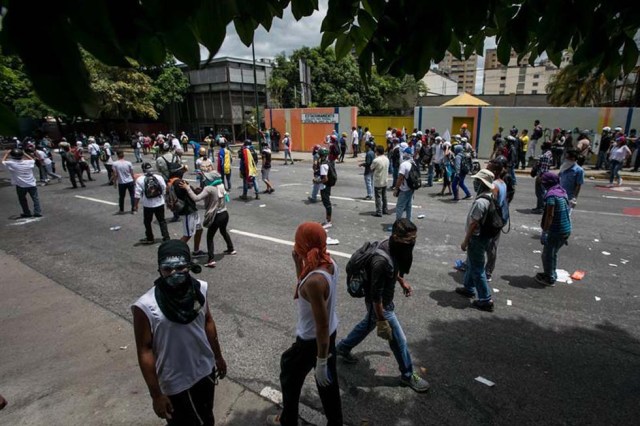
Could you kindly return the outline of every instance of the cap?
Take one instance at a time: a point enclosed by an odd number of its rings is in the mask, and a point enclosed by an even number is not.
[[[152,169],[152,165],[148,162],[143,162],[141,166],[142,170],[146,172]]]

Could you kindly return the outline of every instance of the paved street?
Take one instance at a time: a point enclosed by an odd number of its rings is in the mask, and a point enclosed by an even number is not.
[[[492,314],[475,310],[452,291],[463,276],[451,267],[456,259],[465,258],[460,248],[469,201],[454,203],[434,195],[440,188],[422,188],[415,194],[413,218],[419,230],[409,282],[415,290],[411,299],[396,295],[396,311],[406,333],[414,364],[433,387],[424,395],[399,385],[397,365],[386,343],[373,333],[353,352],[361,361],[355,365],[338,363],[345,419],[354,426],[367,419],[370,425],[473,424],[635,424],[640,413],[640,292],[637,275],[640,258],[640,186],[633,182],[615,190],[604,188],[604,181],[588,180],[573,214],[574,231],[568,245],[559,252],[559,267],[572,273],[579,269],[586,271],[584,280],[543,289],[532,278],[540,269],[539,216],[527,213],[535,203],[532,178],[519,175],[516,197],[512,206],[511,232],[502,236],[494,279],[496,311]],[[311,175],[309,156],[292,166],[282,166],[279,153],[271,174],[277,192],[248,202],[240,201],[238,170],[233,169],[229,224],[238,256],[216,256],[218,266],[199,275],[210,284],[209,296],[231,380],[259,394],[266,388],[279,389],[279,358],[294,340],[295,314],[293,295],[295,276],[290,247],[298,223],[325,219],[322,203],[308,204]],[[107,185],[104,172],[82,189],[72,190],[67,179],[39,189],[44,218],[37,220],[14,220],[20,211],[14,188],[9,184],[7,171],[0,167],[0,249],[46,277],[130,322],[130,304],[150,287],[156,277],[156,246],[138,246],[137,241],[144,236],[141,214],[117,216],[117,190]],[[383,239],[395,217],[372,218],[374,203],[362,200],[365,192],[361,169],[351,160],[338,165],[338,182],[333,191],[334,214],[329,236],[339,240],[334,257],[342,268],[338,336],[343,338],[365,313],[363,301],[351,298],[344,290],[344,268],[350,254],[368,240]],[[322,410],[310,374],[303,392],[303,403],[313,409]],[[182,236],[182,223],[168,224],[173,239]],[[126,360],[118,353],[123,368],[136,363],[133,349]],[[144,393],[143,377],[136,371],[136,389]],[[495,383],[492,388],[473,380],[479,375]],[[219,234],[215,241],[218,254],[226,248]],[[10,394],[13,388],[5,388],[0,373],[0,393]],[[112,361],[108,368],[121,368]]]

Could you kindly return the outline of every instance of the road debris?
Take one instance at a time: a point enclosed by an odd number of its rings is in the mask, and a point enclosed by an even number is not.
[[[602,251],[602,254],[606,256],[612,255],[611,254],[611,253],[606,251]]]
[[[506,302],[507,306],[512,306],[512,301],[509,299],[508,298]]]
[[[327,237],[326,244],[329,245],[337,245],[339,244],[339,240],[331,238],[332,237]]]
[[[587,272],[580,270],[576,270],[571,276],[572,279],[575,280],[582,280]]]
[[[109,228],[111,229],[109,230],[113,231],[117,231],[121,229],[121,226],[113,226]]]
[[[601,298],[597,296],[593,296],[595,297],[595,301],[601,301]]]
[[[475,380],[487,386],[491,387],[495,386],[495,383],[481,376],[479,376],[475,378]]]
[[[119,347],[120,350],[126,350],[128,347],[128,345],[123,346]]]
[[[611,263],[608,265],[612,267],[616,267],[619,265]]]
[[[263,204],[259,205],[260,208],[262,208],[266,207],[266,204]]]
[[[425,217],[425,215],[423,214],[421,214],[416,217],[419,219],[424,219]]]
[[[535,254],[538,254],[542,253],[541,250],[533,250],[534,255]]]

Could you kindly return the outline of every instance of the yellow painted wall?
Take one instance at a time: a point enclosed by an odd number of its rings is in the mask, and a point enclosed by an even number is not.
[[[367,117],[359,116],[357,121],[358,125],[362,127],[363,131],[365,127],[368,127],[373,136],[375,137],[376,143],[384,145],[386,143],[385,134],[388,127],[399,129],[406,128],[407,133],[411,133],[414,126],[414,120],[413,116],[365,116]]]

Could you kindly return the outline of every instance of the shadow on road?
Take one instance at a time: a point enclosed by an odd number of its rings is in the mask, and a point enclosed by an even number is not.
[[[507,282],[509,286],[510,286],[522,289],[533,289],[540,290],[545,288],[545,287],[537,283],[532,275],[526,275],[512,276],[504,275],[500,278]]]

